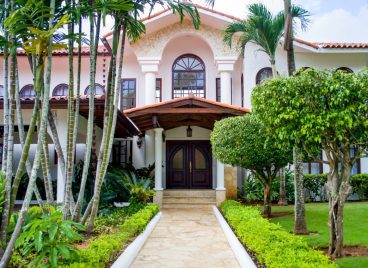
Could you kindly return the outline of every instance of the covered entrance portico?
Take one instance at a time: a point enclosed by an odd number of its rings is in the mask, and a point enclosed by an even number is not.
[[[240,116],[250,111],[248,109],[209,100],[191,94],[185,97],[154,104],[126,110],[125,114],[138,126],[142,133],[145,133],[144,140],[146,165],[151,163],[155,163],[155,189],[157,193],[155,197],[155,202],[161,204],[164,189],[212,189],[216,190],[216,203],[222,202],[225,198],[224,175],[224,165],[213,157],[209,141],[211,132],[216,121],[231,116]]]

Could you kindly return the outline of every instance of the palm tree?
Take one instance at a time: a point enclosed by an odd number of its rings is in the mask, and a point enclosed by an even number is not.
[[[276,63],[275,54],[276,56],[276,50],[283,35],[285,20],[283,11],[273,15],[264,4],[252,4],[248,6],[249,16],[246,20],[233,22],[234,23],[229,24],[225,30],[224,42],[230,46],[232,46],[233,38],[235,34],[240,33],[241,35],[238,41],[238,47],[244,52],[245,45],[250,42],[254,43],[261,47],[261,51],[265,52],[269,56],[269,60],[271,65],[273,76],[277,76]],[[300,7],[296,6],[291,6],[291,18],[299,18],[303,24],[305,19],[303,16],[307,11]]]
[[[305,214],[304,196],[303,175],[303,163],[301,151],[297,146],[294,146],[293,151],[294,173],[295,196],[294,229],[294,234],[307,234],[308,232]],[[284,7],[285,29],[284,44],[284,48],[287,52],[287,57],[288,73],[290,77],[296,70],[295,60],[294,53],[293,38],[295,30],[295,24],[293,20],[293,16],[291,15],[292,9],[291,0],[284,0]],[[300,9],[299,12],[300,16],[297,18],[300,20],[303,31],[306,28],[309,22],[308,18],[310,14],[307,10]]]

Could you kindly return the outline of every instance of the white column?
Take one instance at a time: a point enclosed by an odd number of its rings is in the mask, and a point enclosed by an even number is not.
[[[151,165],[155,162],[155,140],[154,136],[155,134],[153,130],[147,130],[145,134],[145,158],[146,166]]]
[[[225,190],[224,183],[224,164],[217,160],[217,177],[216,190]]]
[[[234,65],[237,59],[236,57],[216,57],[215,60],[217,67],[218,71],[220,74],[221,84],[220,82],[221,88],[221,101],[222,103],[231,104],[232,90],[232,73],[234,69]]]
[[[160,62],[160,58],[154,57],[139,57],[138,60],[141,66],[142,72],[145,73],[145,89],[144,94],[145,98],[144,103],[146,105],[152,104],[156,102],[156,75],[158,71],[158,66]]]
[[[162,183],[162,152],[163,142],[162,135],[163,129],[161,128],[156,128],[154,129],[155,135],[155,190],[157,191],[163,190]]]
[[[221,91],[221,102],[224,103],[228,104],[232,104],[232,100],[231,82],[232,84],[231,77],[231,73],[227,71],[222,71],[221,73],[220,71]]]

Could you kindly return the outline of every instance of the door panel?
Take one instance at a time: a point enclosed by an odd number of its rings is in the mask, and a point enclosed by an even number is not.
[[[175,188],[184,189],[195,188],[202,189],[211,188],[212,184],[212,158],[210,145],[209,141],[167,141],[166,143],[167,179],[167,188]]]

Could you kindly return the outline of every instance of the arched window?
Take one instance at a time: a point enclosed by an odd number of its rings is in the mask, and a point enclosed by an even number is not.
[[[60,84],[56,86],[53,91],[52,96],[67,96],[68,94],[68,85],[66,84]]]
[[[0,97],[4,97],[4,86],[2,85],[0,85]]]
[[[104,87],[101,85],[97,83],[95,83],[95,95],[104,95],[105,93]],[[84,93],[85,95],[89,95],[90,93],[90,86],[86,86],[88,87],[86,88]]]
[[[176,59],[174,63],[172,68],[173,82],[173,98],[177,98],[184,97],[192,93],[196,96],[205,98],[205,65],[203,61],[198,57],[194,55],[190,54],[185,54]]]
[[[20,90],[19,96],[20,94],[20,98],[31,98],[35,96],[34,86],[31,84],[29,84],[25,86]]]
[[[256,76],[256,83],[257,85],[260,84],[266,80],[272,79],[273,75],[272,73],[272,69],[269,67],[265,67],[258,71],[258,72]]]
[[[347,67],[340,67],[336,69],[338,71],[342,71],[348,73],[354,73],[353,70]]]

